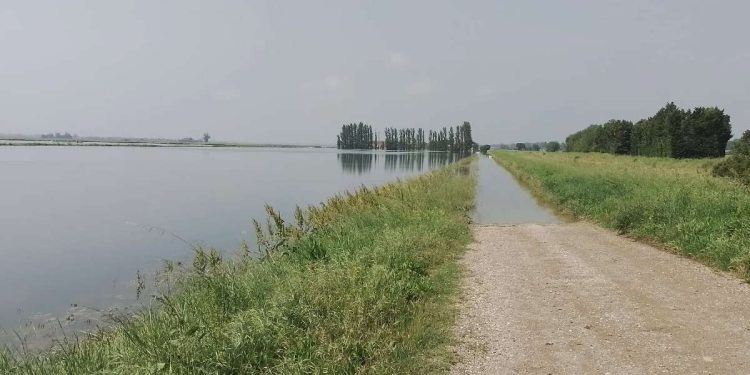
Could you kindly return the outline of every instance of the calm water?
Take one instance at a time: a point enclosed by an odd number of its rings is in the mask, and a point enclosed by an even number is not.
[[[481,156],[479,162],[479,178],[477,187],[476,206],[473,221],[482,224],[502,224],[507,225],[529,223],[556,223],[560,220],[549,210],[539,205],[534,199],[529,192],[520,187],[511,174],[489,157]]]
[[[455,156],[445,153],[340,152],[331,149],[173,148],[100,147],[0,147],[0,312],[0,327],[20,332],[29,344],[43,347],[59,336],[58,318],[67,333],[106,324],[98,310],[113,306],[124,308],[135,304],[135,276],[138,271],[149,273],[158,269],[164,259],[190,260],[191,243],[214,247],[228,253],[235,251],[243,240],[253,244],[252,218],[264,219],[264,204],[270,204],[289,217],[294,207],[319,203],[334,194],[366,185],[374,185],[419,174],[455,161]],[[480,157],[476,221],[483,224],[548,223],[558,221],[550,212],[542,208],[500,167],[487,157]],[[9,341],[15,333],[0,334],[0,343]]]
[[[18,147],[0,147],[0,302],[0,326],[12,329],[30,321],[50,321],[57,317],[66,318],[72,306],[95,308],[132,303],[135,296],[133,281],[138,270],[148,272],[157,269],[163,259],[189,259],[191,248],[184,241],[218,248],[227,252],[235,251],[243,239],[252,242],[251,218],[264,218],[263,207],[267,202],[288,215],[296,205],[302,206],[319,203],[335,193],[415,175],[451,162],[453,158],[443,153],[338,152],[330,149],[308,149],[69,147]]]

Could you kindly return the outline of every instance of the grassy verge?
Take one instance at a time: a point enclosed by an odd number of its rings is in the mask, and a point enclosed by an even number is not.
[[[711,176],[710,169],[718,160],[680,160],[661,158],[642,158],[593,153],[551,153],[495,152],[495,159],[514,174],[540,197],[564,213],[595,222],[636,238],[654,242],[724,270],[733,270],[750,279],[750,190],[732,181]]]
[[[61,346],[56,352],[44,356],[0,354],[0,374],[146,374],[165,373],[188,374],[301,373],[431,373],[449,368],[451,357],[449,347],[461,272],[457,261],[470,239],[468,212],[473,205],[475,175],[468,159],[443,169],[411,180],[333,198],[322,205],[297,214],[294,223],[285,223],[270,209],[269,224],[261,236],[262,249],[268,253],[262,260],[251,259],[245,254],[234,260],[222,260],[216,252],[197,250],[190,276],[179,283],[179,291],[159,298],[158,306],[81,342]]]

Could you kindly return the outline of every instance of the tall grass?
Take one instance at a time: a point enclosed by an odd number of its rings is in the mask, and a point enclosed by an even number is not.
[[[735,271],[750,280],[750,190],[735,182],[711,176],[711,168],[719,159],[682,160],[608,155],[608,154],[496,152],[495,159],[513,173],[539,196],[566,214],[592,221],[637,238],[652,241],[721,269]]]
[[[179,283],[179,291],[158,297],[154,307],[88,339],[60,346],[56,352],[41,355],[6,353],[0,355],[0,374],[234,374],[257,373],[429,373],[448,369],[451,357],[449,345],[460,273],[457,259],[470,239],[468,212],[473,205],[474,175],[469,159],[440,170],[414,179],[332,198],[320,206],[298,212],[293,222],[286,222],[270,207],[267,226],[257,223],[263,260],[252,259],[246,250],[235,260],[222,259],[219,252],[197,249],[190,275]]]

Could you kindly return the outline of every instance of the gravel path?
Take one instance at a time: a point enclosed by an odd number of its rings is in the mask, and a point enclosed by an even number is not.
[[[616,235],[606,230],[584,223],[554,225],[475,226],[475,242],[465,256],[464,262],[468,270],[465,296],[456,330],[461,343],[457,349],[460,360],[451,371],[456,374],[661,374],[750,374],[750,287],[737,278],[717,272],[695,262]]]

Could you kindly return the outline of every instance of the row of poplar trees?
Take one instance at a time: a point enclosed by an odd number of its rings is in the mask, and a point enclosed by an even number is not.
[[[448,128],[444,127],[438,131],[430,131],[428,137],[428,149],[436,151],[448,151],[460,153],[467,153],[475,151],[479,146],[473,141],[471,131],[471,126],[469,122],[464,122],[463,124],[454,128]]]
[[[467,153],[475,151],[477,147],[472,138],[470,122],[464,122],[461,126],[451,127],[444,127],[440,130],[436,131],[429,130],[428,134],[421,128],[385,128],[385,138],[381,145],[378,141],[377,134],[373,131],[371,126],[361,123],[343,125],[340,133],[337,138],[337,148],[342,149],[377,149],[382,148],[386,150],[403,151],[421,150],[442,151],[447,151],[461,153]]]
[[[618,154],[683,158],[724,157],[727,143],[732,136],[730,118],[724,111],[714,107],[698,107],[692,110],[682,110],[673,103],[668,103],[653,116],[634,123],[624,120],[612,120],[602,125],[593,125],[566,138],[566,151],[579,152],[600,152]]]
[[[357,124],[355,123],[343,125],[340,133],[337,137],[337,148],[342,149],[372,149],[376,148],[378,143],[377,134],[372,129],[372,127],[361,122]]]
[[[386,128],[385,133],[384,148],[387,150],[424,150],[427,146],[425,139],[425,134],[422,128],[408,128],[402,129],[390,128]]]

